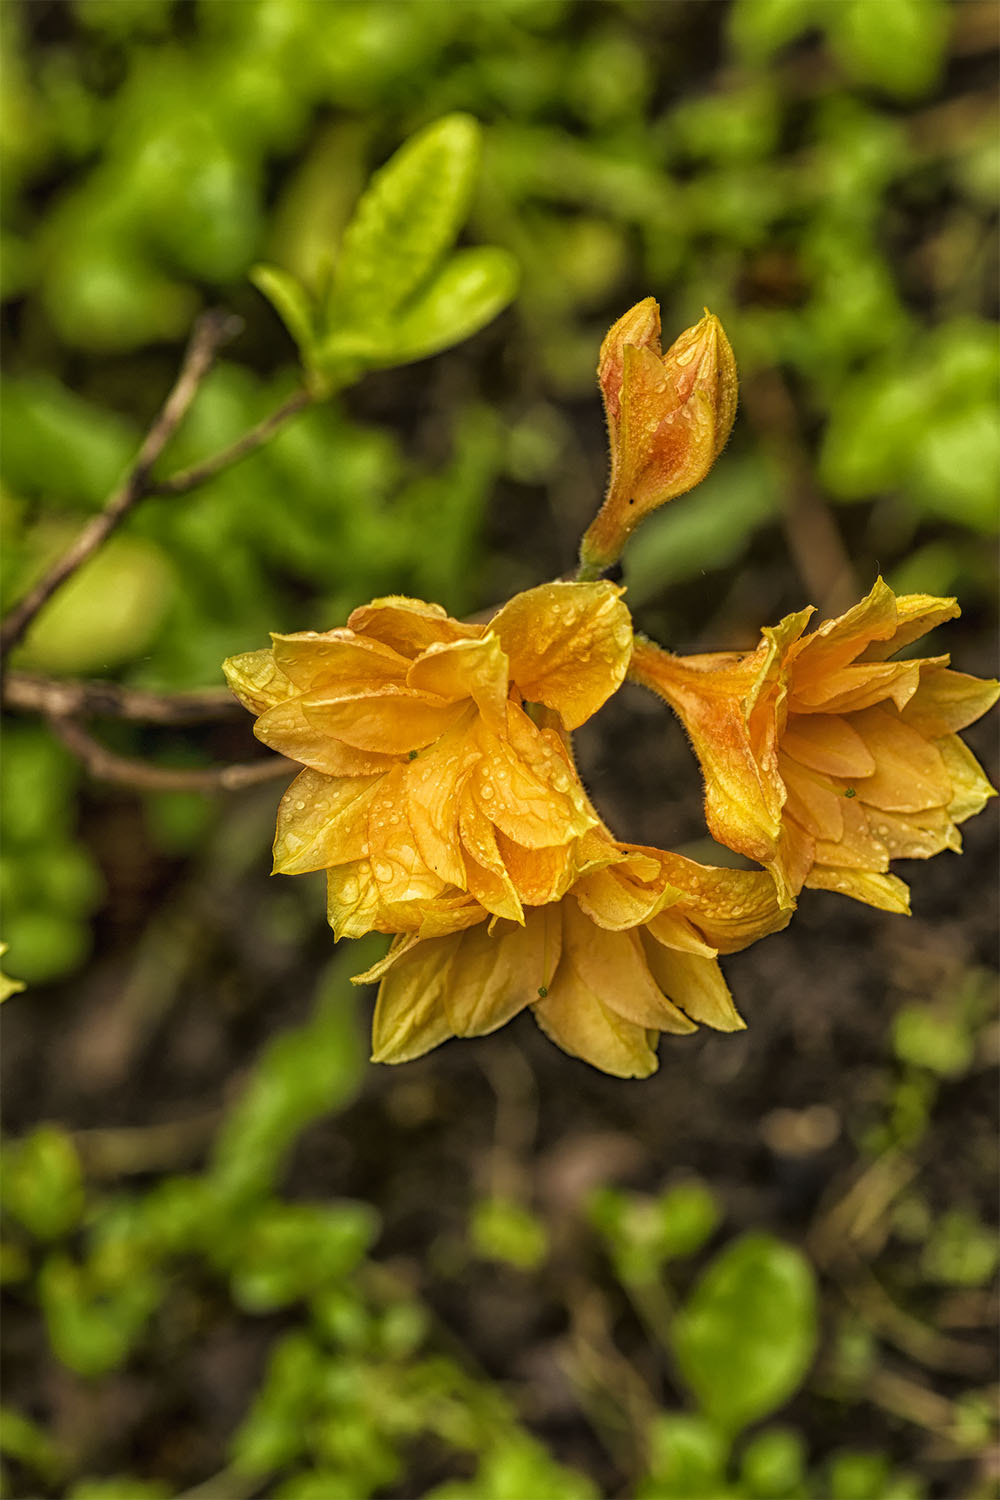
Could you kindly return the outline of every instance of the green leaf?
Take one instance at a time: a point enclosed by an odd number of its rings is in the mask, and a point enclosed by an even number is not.
[[[258,264],[249,271],[249,279],[272,304],[282,319],[298,348],[305,364],[311,364],[316,337],[316,311],[308,291],[294,275],[278,267],[266,264]]]
[[[780,1406],[796,1391],[813,1358],[817,1334],[816,1294],[813,1270],[799,1251],[765,1234],[750,1234],[729,1245],[710,1266],[674,1322],[672,1336],[677,1361],[685,1379],[707,1415],[726,1431],[735,1432]]]
[[[974,1054],[974,1041],[967,1026],[959,1015],[930,1006],[912,1005],[900,1009],[893,1021],[893,1047],[897,1057],[903,1062],[915,1067],[924,1068],[942,1077],[960,1077],[969,1070]]]
[[[949,6],[942,0],[848,0],[827,8],[830,45],[854,81],[875,85],[898,97],[907,98],[925,94],[937,80],[944,62],[950,25]]]
[[[832,1500],[885,1500],[889,1478],[889,1460],[883,1453],[843,1451],[832,1458],[828,1466],[828,1492]]]
[[[84,1194],[81,1168],[75,1147],[67,1134],[54,1125],[40,1127],[22,1140],[7,1147],[3,1155],[4,1206],[32,1235],[41,1240],[54,1240],[70,1232],[78,1223],[84,1207]]]
[[[756,1500],[784,1500],[803,1494],[807,1457],[805,1440],[800,1433],[789,1428],[774,1426],[756,1434],[744,1449],[741,1462],[741,1489]]]
[[[544,1259],[548,1250],[548,1237],[544,1225],[531,1213],[519,1204],[494,1197],[475,1205],[470,1226],[470,1235],[475,1252],[485,1258],[505,1262],[523,1271],[534,1270]]]
[[[432,271],[464,222],[479,160],[480,134],[478,123],[466,114],[451,114],[435,122],[407,141],[371,180],[344,234],[327,309],[330,328],[386,323]]]
[[[487,246],[461,250],[454,254],[416,301],[404,309],[392,332],[393,363],[402,364],[427,357],[470,337],[493,319],[516,295],[519,279],[519,268],[512,255],[497,247]]]
[[[713,1424],[701,1416],[678,1413],[658,1415],[650,1424],[647,1436],[649,1447],[649,1477],[637,1487],[637,1500],[706,1500],[718,1500],[726,1493],[725,1472],[729,1446],[727,1439]]]
[[[0,1409],[0,1453],[14,1459],[51,1484],[58,1481],[66,1468],[66,1456],[50,1436],[34,1422],[20,1413],[5,1407]]]

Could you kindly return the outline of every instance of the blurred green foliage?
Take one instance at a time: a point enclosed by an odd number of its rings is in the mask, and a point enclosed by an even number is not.
[[[565,533],[550,555],[568,559],[600,496],[603,458],[593,367],[602,332],[635,299],[657,295],[668,335],[694,321],[705,302],[725,321],[745,379],[745,412],[726,462],[696,494],[659,512],[625,559],[631,603],[672,611],[666,591],[707,574],[718,587],[761,546],[783,554],[782,527],[805,461],[850,540],[859,575],[881,565],[896,586],[990,599],[1000,433],[992,299],[997,153],[992,96],[947,92],[969,10],[938,0],[736,0],[725,6],[573,0],[194,0],[1,5],[0,179],[2,295],[9,318],[0,473],[0,583],[11,600],[35,581],[116,485],[172,378],[193,319],[206,304],[237,308],[247,333],[215,367],[161,465],[172,473],[226,448],[306,381],[325,397],[252,457],[181,499],[151,499],[37,619],[16,665],[166,688],[217,684],[221,659],[283,629],[340,624],[354,604],[391,591],[438,599],[458,615],[540,575],[510,540],[511,523],[544,498]],[[55,1357],[83,1380],[100,1381],[168,1338],[179,1276],[192,1270],[249,1319],[282,1318],[256,1398],[238,1425],[227,1462],[233,1485],[295,1500],[357,1500],[404,1481],[414,1451],[465,1477],[435,1485],[433,1500],[592,1500],[591,1479],[560,1465],[524,1428],[507,1397],[446,1349],[429,1306],[375,1258],[380,1224],[368,1203],[292,1201],[282,1191],[287,1161],[308,1124],[354,1098],[364,1062],[342,961],[322,974],[311,1019],[268,1043],[219,1128],[206,1170],[124,1193],[87,1183],[72,1137],[47,1123],[4,1149],[5,1281],[43,1316]],[[720,1200],[692,1178],[650,1196],[604,1187],[589,1202],[588,1228],[623,1299],[659,1342],[687,1409],[655,1414],[634,1480],[638,1499],[919,1497],[921,1484],[877,1451],[812,1457],[799,1430],[770,1420],[806,1383],[817,1338],[815,1273],[801,1253],[771,1236],[729,1236]],[[0,882],[12,972],[35,985],[79,972],[105,881],[79,826],[79,769],[47,731],[26,721],[6,730]],[[941,1088],[970,1069],[985,994],[975,987],[898,1013],[892,1040],[898,1065],[861,1147],[872,1156],[919,1147]],[[996,1243],[971,1206],[934,1219],[916,1190],[899,1202],[893,1227],[932,1284],[977,1289],[996,1269]],[[151,1476],[78,1477],[74,1459],[23,1412],[0,1412],[0,1453],[33,1488],[82,1500],[156,1500],[170,1489]],[[472,1203],[467,1244],[473,1258],[544,1278],[553,1246],[542,1215],[498,1195]],[[204,797],[167,794],[145,799],[145,860],[197,854],[216,822]],[[512,298],[499,360],[490,336],[396,385],[357,382],[467,338]],[[876,1362],[872,1332],[845,1321],[835,1337],[834,1364],[856,1392]],[[988,1440],[992,1418],[975,1391],[959,1399],[968,1450]],[[798,425],[771,420],[776,372]],[[275,893],[262,920],[302,936]]]

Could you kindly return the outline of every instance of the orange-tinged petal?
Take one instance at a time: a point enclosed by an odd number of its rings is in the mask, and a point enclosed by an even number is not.
[[[659,356],[661,325],[659,307],[654,297],[646,297],[615,322],[602,343],[598,365],[598,379],[605,403],[612,443],[612,457],[615,449],[617,428],[619,416],[625,346],[650,348]]]
[[[651,881],[636,878],[627,859],[620,863],[585,875],[577,882],[573,893],[582,910],[597,926],[610,930],[626,930],[647,922],[665,907],[678,899],[680,892],[665,881],[657,878],[659,869]]]
[[[714,957],[677,951],[646,937],[643,943],[646,958],[656,983],[691,1020],[708,1025],[717,1030],[729,1032],[745,1029],[745,1023],[737,1011],[718,963]]]
[[[891,640],[897,628],[897,605],[892,589],[879,577],[868,595],[844,615],[825,622],[791,649],[792,675],[791,693],[796,696],[808,692],[813,684],[854,661],[875,643]]]
[[[674,907],[660,912],[645,925],[645,931],[656,943],[677,951],[715,958],[718,950],[709,944],[690,921]]]
[[[766,935],[783,929],[791,919],[791,911],[779,905],[773,879],[765,872],[702,865],[681,855],[663,854],[664,873],[671,884],[683,893],[677,907],[696,927],[717,951],[724,954],[738,951]],[[649,926],[654,933],[662,917],[656,917]],[[672,917],[673,910],[663,916]]]
[[[780,755],[779,768],[787,790],[786,812],[814,837],[835,841],[841,837],[843,830],[843,803],[845,799],[844,790],[834,788],[829,778],[808,770],[788,756]]]
[[[490,630],[498,636],[510,660],[510,675],[525,700],[544,704],[558,712],[566,728],[572,730],[590,718],[618,688],[625,677],[632,647],[631,617],[620,597],[623,589],[606,581],[591,583],[555,582],[516,595],[491,621]]]
[[[805,767],[824,774],[848,779],[870,777],[876,770],[876,757],[854,726],[854,716],[849,720],[835,715],[814,714],[796,716],[789,721],[781,741],[782,750]]]
[[[227,659],[222,666],[228,685],[241,704],[256,715],[262,714],[294,693],[294,686],[277,666],[272,650],[264,649],[240,654]]]
[[[858,793],[868,805],[896,812],[919,811],[927,807],[947,805],[951,794],[951,783],[939,750],[892,713],[879,708],[870,708],[852,716],[852,723],[864,741],[875,762],[875,772],[859,784]]]
[[[909,888],[894,875],[877,873],[860,870],[832,868],[815,864],[804,884],[811,889],[821,889],[840,893],[881,909],[901,915],[910,915]]]
[[[564,970],[573,972],[575,989],[582,989],[599,1001],[602,1007],[637,1026],[683,1034],[696,1028],[661,992],[650,972],[636,931],[614,932],[596,927],[570,896],[563,907],[563,954],[557,979],[562,979]]]
[[[399,596],[387,596],[355,609],[347,620],[349,628],[383,643],[408,658],[413,658],[434,644],[477,638],[484,633],[484,627],[460,622],[450,618],[441,606]]]
[[[377,641],[364,639],[348,629],[336,629],[323,633],[307,631],[284,635],[271,633],[275,663],[301,693],[309,692],[318,687],[332,688],[338,693],[356,691],[385,682],[403,683],[409,663],[406,658]]]
[[[840,838],[835,841],[816,839],[814,860],[821,865],[861,869],[880,873],[887,870],[889,861],[888,849],[878,836],[865,807],[859,805],[860,798],[844,799],[843,826]]]
[[[431,899],[441,894],[446,884],[423,860],[405,813],[406,805],[405,786],[406,766],[400,765],[379,780],[376,793],[367,806],[367,829],[373,879],[378,889],[381,902],[386,905],[418,902]]]
[[[558,900],[569,888],[578,872],[580,856],[578,849],[565,845],[528,849],[514,842],[501,832],[497,836],[497,846],[512,884],[521,901],[531,906],[539,906]]]
[[[472,893],[493,914],[519,922],[524,919],[517,893],[499,849],[493,824],[483,813],[468,784],[461,793],[459,807],[459,826],[465,866],[465,882]]]
[[[447,699],[473,698],[486,724],[494,733],[503,733],[506,725],[506,705],[509,683],[508,661],[497,636],[491,633],[478,639],[432,645],[413,662],[407,674],[407,686]]]
[[[295,778],[279,804],[274,851],[274,872],[291,875],[327,868],[361,859],[367,852],[367,811],[378,790],[380,778],[332,778],[307,768]]]
[[[918,661],[850,665],[816,679],[789,698],[789,710],[798,713],[818,712],[839,713],[858,710],[889,699],[902,710],[918,689],[921,679],[922,663]]]
[[[897,814],[880,810],[873,830],[884,844],[891,858],[928,858],[946,849],[961,852],[961,837],[947,809],[934,808],[919,813]]]
[[[1000,694],[1000,683],[949,670],[935,664],[923,669],[919,688],[901,714],[903,721],[924,736],[935,738],[957,731],[976,721],[992,707]]]
[[[290,759],[330,776],[368,776],[389,770],[398,762],[395,756],[359,750],[331,737],[317,728],[306,718],[301,698],[293,697],[279,703],[260,715],[254,727],[254,734],[261,742]]]
[[[386,686],[362,693],[325,697],[318,691],[300,699],[306,719],[317,730],[362,751],[403,754],[426,747],[452,727],[466,711],[466,703],[445,701],[432,694]]]

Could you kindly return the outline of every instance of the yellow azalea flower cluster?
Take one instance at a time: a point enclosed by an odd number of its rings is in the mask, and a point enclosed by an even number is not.
[[[993,789],[955,732],[985,712],[1000,688],[949,670],[945,657],[890,662],[890,656],[959,611],[954,601],[894,594],[881,580],[858,607],[806,635],[807,609],[764,631],[756,651],[678,658],[634,633],[620,587],[592,575],[615,560],[640,515],[700,482],[724,444],[735,413],[735,367],[726,337],[710,313],[660,355],[658,308],[649,298],[615,324],[602,349],[599,371],[611,431],[612,471],[607,500],[582,544],[580,581],[548,583],[515,596],[485,624],[459,622],[434,603],[385,597],[354,611],[344,628],[273,635],[272,646],[225,662],[230,688],[256,717],[257,738],[302,767],[279,807],[274,869],[285,874],[326,871],[329,920],[337,938],[391,933],[388,955],[356,982],[379,981],[372,1056],[387,1063],[414,1059],[450,1037],[488,1034],[528,1008],[544,1032],[566,1051],[620,1077],[654,1072],[659,1033],[743,1027],[717,960],[787,925],[803,885],[837,890],[893,911],[907,911],[907,889],[887,868],[891,859],[960,848],[957,825],[982,807]],[[601,820],[577,774],[570,736],[616,692],[628,675],[666,700],[684,723],[705,774],[707,824],[717,841],[762,866],[756,870],[706,867],[675,853],[619,842]]]

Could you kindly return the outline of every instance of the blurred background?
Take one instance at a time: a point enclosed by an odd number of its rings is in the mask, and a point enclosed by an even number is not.
[[[902,868],[915,893],[910,922],[808,892],[789,931],[726,963],[748,1033],[663,1040],[659,1075],[642,1084],[601,1077],[540,1039],[530,1019],[394,1071],[365,1062],[371,996],[348,985],[376,949],[333,950],[321,877],[267,879],[278,782],[233,794],[144,793],[94,782],[35,716],[8,715],[3,742],[5,968],[29,987],[4,1007],[4,1493],[93,1500],[434,1497],[452,1500],[575,1500],[593,1496],[983,1497],[996,1485],[996,1217],[995,814],[968,824],[965,855]],[[164,459],[165,473],[218,451],[275,407],[298,383],[295,345],[247,274],[262,259],[317,285],[368,176],[416,129],[453,110],[484,126],[484,160],[463,243],[505,246],[522,270],[516,302],[473,339],[420,364],[376,373],[290,423],[266,449],[184,498],[150,498],[39,617],[11,665],[162,690],[220,686],[222,657],[266,644],[268,630],[329,629],[370,596],[400,591],[470,613],[568,569],[606,483],[606,433],[593,371],[602,334],[637,299],[658,297],[666,343],[709,308],[723,319],[742,371],[741,411],[727,451],[706,484],[658,513],[631,542],[624,571],[636,624],[676,650],[736,648],[806,601],[838,613],[882,573],[896,589],[959,595],[964,616],[920,653],[950,651],[959,669],[993,675],[998,427],[996,6],[983,0],[104,0],[10,0],[0,9],[4,316],[2,568],[8,603],[42,573],[114,487],[171,383],[197,312],[220,305],[244,320]],[[618,834],[708,858],[696,765],[661,708],[627,689],[580,738],[588,784]],[[96,723],[111,750],[179,769],[253,757],[249,717],[196,728]],[[995,776],[989,729],[967,736]]]

